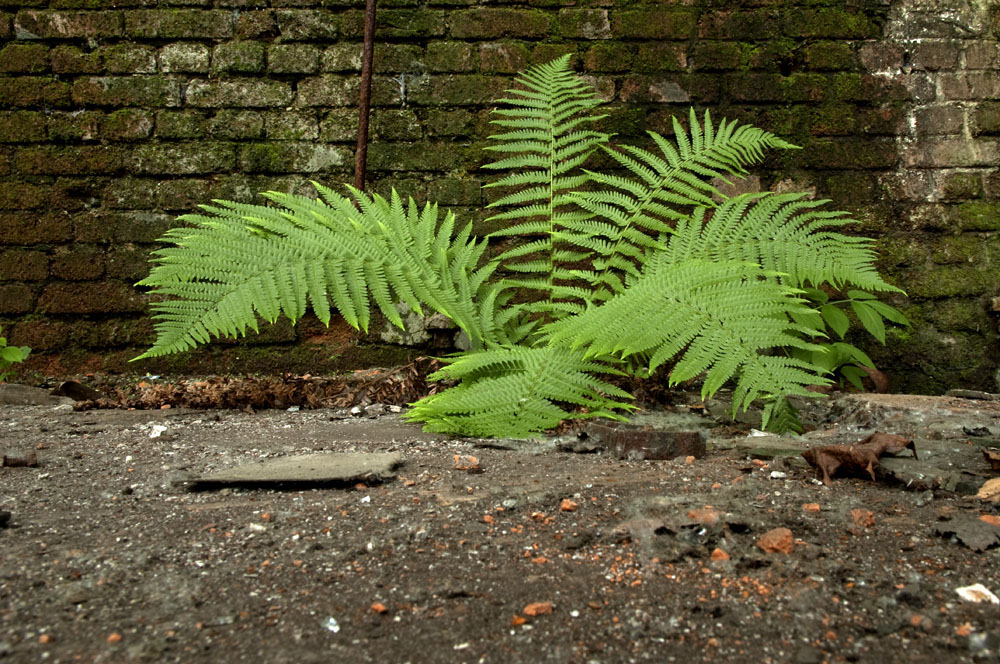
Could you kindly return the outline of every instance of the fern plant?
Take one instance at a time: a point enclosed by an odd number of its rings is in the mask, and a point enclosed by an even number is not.
[[[779,430],[796,429],[797,422],[788,397],[829,382],[830,357],[853,346],[825,342],[827,329],[843,337],[851,308],[865,328],[884,341],[884,320],[905,323],[899,312],[874,298],[876,292],[898,291],[875,271],[872,241],[838,232],[851,219],[799,194],[748,194],[726,198],[712,181],[742,175],[770,149],[793,149],[792,145],[759,128],[689,114],[687,128],[674,119],[672,139],[650,131],[650,147],[611,146],[610,135],[598,131],[600,100],[569,68],[569,55],[525,71],[493,117],[500,130],[488,149],[501,157],[485,167],[504,174],[486,187],[505,190],[490,206],[501,229],[482,239],[431,204],[420,207],[393,192],[388,199],[349,188],[346,196],[317,184],[318,199],[269,192],[267,207],[219,201],[166,234],[149,277],[138,283],[162,297],[151,305],[158,337],[139,359],[182,351],[222,335],[236,336],[283,315],[295,321],[311,308],[325,324],[336,310],[353,326],[367,331],[373,303],[391,323],[403,327],[395,303],[404,302],[419,313],[440,312],[466,332],[472,347],[431,377],[458,383],[415,403],[407,416],[433,431],[488,437],[534,435],[569,418],[621,418],[632,409],[631,396],[607,380],[606,375],[645,375],[667,363],[671,385],[703,375],[703,398],[732,383],[734,413],[759,399],[764,403],[764,425]],[[614,172],[595,172],[584,167],[597,150],[615,165]],[[489,243],[500,245],[499,255],[486,257]],[[848,356],[864,364],[864,353]]]

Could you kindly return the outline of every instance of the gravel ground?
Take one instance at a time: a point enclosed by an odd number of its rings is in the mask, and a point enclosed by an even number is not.
[[[380,407],[356,417],[338,410],[73,411],[71,404],[0,405],[0,451],[14,461],[35,452],[39,465],[0,467],[0,512],[11,513],[0,531],[0,660],[15,662],[690,662],[997,662],[1000,651],[1000,605],[965,600],[956,590],[978,583],[1000,593],[1000,520],[997,505],[955,489],[904,486],[888,477],[839,477],[825,487],[801,457],[768,452],[740,426],[714,428],[705,457],[659,461],[619,460],[609,453],[561,453],[548,441],[491,443],[426,434]],[[193,477],[242,464],[317,452],[399,453],[402,464],[380,478],[316,485],[238,486],[192,491]],[[996,412],[976,410],[964,429],[928,416],[928,406],[864,423],[914,438],[919,451],[938,445],[972,445],[969,426],[1000,434]],[[872,429],[829,418],[810,436],[773,441],[778,447],[856,441]],[[992,471],[951,467],[978,486]]]

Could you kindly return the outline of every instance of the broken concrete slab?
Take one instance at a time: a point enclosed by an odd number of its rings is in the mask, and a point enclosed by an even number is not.
[[[269,485],[292,484],[299,488],[304,484],[317,485],[342,484],[369,481],[381,481],[395,477],[395,469],[404,462],[400,453],[321,453],[292,456],[243,465],[196,477],[189,482],[189,488],[193,490],[235,485]]]
[[[0,405],[22,406],[27,405],[55,406],[62,405],[71,405],[76,402],[71,397],[51,395],[49,390],[17,384],[7,383],[0,383]]]
[[[586,432],[589,438],[598,441],[619,458],[633,460],[667,460],[682,456],[704,457],[706,451],[706,436],[704,430],[673,431],[656,429],[651,426],[626,423],[600,423],[594,422],[587,425]]]

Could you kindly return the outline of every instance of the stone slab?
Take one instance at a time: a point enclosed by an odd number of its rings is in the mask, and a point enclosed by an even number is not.
[[[295,484],[329,484],[388,479],[395,476],[395,469],[404,461],[399,453],[322,453],[286,457],[255,463],[246,464],[196,477],[190,483],[190,489],[201,489],[227,485]]]

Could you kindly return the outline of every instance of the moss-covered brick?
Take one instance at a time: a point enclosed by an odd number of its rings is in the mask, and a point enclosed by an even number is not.
[[[983,195],[983,180],[981,174],[976,172],[954,172],[941,175],[938,179],[938,193],[941,200],[963,200],[979,198]]]
[[[895,166],[898,158],[895,141],[891,139],[873,138],[868,140],[850,139],[815,139],[803,143],[801,152],[786,153],[790,158],[798,161],[801,166],[808,168],[833,169],[856,169],[860,170],[877,169],[887,169]]]
[[[232,37],[234,33],[234,12],[223,10],[189,9],[136,9],[125,11],[125,32],[132,38],[183,39],[224,39]]]
[[[949,216],[955,228],[964,231],[1000,231],[1000,203],[993,201],[970,201],[961,204],[954,208]]]
[[[322,54],[320,68],[321,72],[360,72],[362,61],[362,48],[356,43],[339,43],[328,46]]]
[[[68,111],[64,112],[53,112],[47,115],[47,130],[50,141],[61,143],[93,141],[99,139],[99,127],[104,114],[99,111]]]
[[[60,107],[69,106],[71,101],[70,87],[69,83],[51,77],[29,76],[0,78],[0,107],[31,107],[35,106]]]
[[[421,78],[410,87],[408,99],[416,104],[431,106],[458,106],[482,104],[500,97],[504,90],[510,86],[509,79],[501,76],[465,75],[444,75],[440,76]]]
[[[785,35],[798,38],[845,39],[858,39],[875,38],[879,36],[879,27],[864,13],[851,13],[831,8],[819,9],[790,9],[782,12],[782,30]]]
[[[240,11],[237,17],[234,32],[234,36],[239,39],[255,39],[259,38],[270,39],[278,36],[278,27],[276,15],[273,10],[248,10]]]
[[[95,224],[74,225],[74,237],[77,242],[102,243],[101,237],[108,236],[114,239],[116,247],[125,243],[138,243],[153,244],[170,228],[176,224],[176,219],[173,215],[138,211],[129,211],[124,213],[101,211],[94,216]],[[107,230],[97,233],[93,232],[98,227]]]
[[[345,147],[311,143],[275,142],[249,144],[241,147],[239,157],[240,168],[245,172],[278,173],[318,173],[353,162],[353,151]]]
[[[160,50],[159,56],[160,70],[165,73],[207,73],[210,67],[211,57],[211,52],[208,46],[198,43],[186,43],[182,42],[164,45]]]
[[[154,47],[130,43],[123,43],[104,49],[102,53],[106,69],[109,73],[118,74],[150,74],[156,72],[156,59],[157,51]]]
[[[0,283],[0,314],[18,314],[27,313],[33,311],[37,297],[35,288],[24,284],[8,284]]]
[[[275,13],[278,29],[279,38],[284,41],[334,40],[340,35],[338,15],[331,11],[316,9],[277,9]]]
[[[658,8],[646,10],[617,10],[613,13],[612,26],[614,35],[618,37],[648,39],[685,40],[693,36],[696,29],[696,16],[692,11],[672,9]]]
[[[440,41],[429,43],[426,50],[424,61],[429,72],[467,72],[475,70],[477,49],[472,44],[452,41]]]
[[[508,43],[483,43],[479,48],[480,71],[484,73],[494,73],[515,74],[529,66],[530,52],[528,46],[523,43],[510,42]]]
[[[267,54],[267,68],[269,72],[282,74],[295,73],[315,73],[319,71],[322,49],[318,46],[310,44],[273,44],[268,47]]]
[[[110,141],[133,141],[148,138],[151,134],[154,126],[155,118],[151,112],[137,109],[120,109],[110,113],[102,119],[100,131],[102,137]]]
[[[316,140],[319,136],[319,125],[317,114],[312,112],[275,111],[266,113],[264,117],[265,135],[269,140]]]
[[[15,155],[15,167],[20,173],[38,175],[116,174],[122,168],[122,150],[113,146],[93,145],[78,147],[64,147],[44,146],[19,149]]]
[[[157,76],[110,76],[108,77],[88,77],[76,80],[72,88],[72,98],[75,103],[89,105],[119,107],[123,106],[168,107],[180,105],[181,95],[181,84],[179,80]]]
[[[265,70],[265,45],[258,42],[246,40],[221,43],[215,46],[212,52],[211,69],[212,74],[227,73],[259,73]]]
[[[141,184],[149,187],[151,191],[150,197],[151,203],[150,207],[169,211],[190,212],[213,198],[210,194],[212,184],[206,179],[180,178],[155,181],[141,182]]]
[[[761,42],[774,38],[780,34],[779,13],[771,9],[757,9],[749,10],[740,7],[733,9],[724,9],[703,12],[698,19],[697,36],[703,39],[714,39]]]
[[[319,139],[324,142],[354,142],[357,136],[358,118],[358,110],[344,107],[332,109],[324,113],[321,118]]]
[[[431,171],[469,170],[477,167],[483,159],[478,149],[452,142],[433,142],[428,141],[403,143],[383,142],[374,142],[369,146],[368,161],[369,168],[374,171],[412,171],[416,172]]]
[[[876,250],[878,254],[878,266],[880,270],[895,267],[909,267],[925,264],[929,258],[929,249],[924,239],[913,234],[906,234],[902,235],[884,235],[876,241]]]
[[[423,124],[428,136],[465,136],[482,137],[488,130],[487,115],[485,111],[479,111],[464,109],[441,109],[431,108],[426,111]]]
[[[0,252],[0,282],[7,281],[38,281],[46,279],[49,274],[49,259],[44,251],[17,249]]]
[[[163,144],[150,144],[138,145],[127,154],[125,161],[127,168],[133,173],[158,175],[162,174],[177,175],[228,172],[232,170],[235,164],[235,151],[232,145],[225,143],[213,143],[202,141],[195,143]]]
[[[638,49],[632,68],[634,72],[655,72],[682,71],[687,68],[687,57],[685,45],[676,43],[653,42],[641,44]]]
[[[109,281],[95,283],[54,283],[47,286],[38,299],[37,308],[42,312],[57,314],[96,314],[119,313],[137,313],[145,310],[144,300],[137,291],[125,283]]]
[[[17,13],[14,20],[15,31],[23,38],[46,39],[97,38],[120,37],[124,35],[122,12],[108,9],[97,11],[52,11],[25,9]]]
[[[722,81],[722,85],[730,99],[737,102],[775,102],[784,101],[784,78],[778,74],[748,72],[737,74],[727,74],[719,77]]]
[[[924,268],[907,270],[901,273],[900,282],[911,298],[942,298],[976,296],[983,293],[996,292],[1000,287],[1000,274],[993,265],[981,263],[975,264],[951,265],[940,265],[931,270]]]
[[[13,25],[13,16],[5,12],[0,11],[0,40],[7,40],[13,38],[14,34]]]
[[[600,41],[589,47],[583,56],[582,63],[585,71],[596,72],[620,72],[629,71],[634,57],[633,48],[629,44],[610,40],[606,41]]]
[[[289,105],[294,97],[294,93],[289,83],[275,80],[252,78],[217,80],[194,80],[188,85],[186,99],[188,104],[195,107],[243,107],[250,108],[283,107]]]
[[[439,37],[445,33],[445,28],[447,13],[440,10],[412,9],[401,10],[395,9],[383,9],[378,11],[377,26],[378,34],[384,39],[397,39]]]
[[[61,44],[51,49],[49,57],[52,71],[57,74],[96,74],[103,72],[103,61],[99,50],[86,51],[76,46]]]
[[[821,41],[803,46],[803,58],[807,68],[814,70],[849,70],[854,68],[855,57],[850,43],[835,41]]]
[[[450,25],[450,37],[458,39],[537,38],[546,38],[552,35],[552,20],[549,14],[539,10],[499,8],[478,8],[449,12],[447,17]]]
[[[419,140],[422,136],[422,128],[419,120],[413,110],[401,109],[386,109],[374,114],[371,120],[373,136],[376,140]]]
[[[0,111],[0,142],[7,143],[21,143],[45,141],[47,134],[46,125],[47,119],[44,113],[37,111]]]
[[[600,40],[608,39],[612,36],[611,25],[607,9],[597,8],[568,8],[559,11],[556,26],[558,34],[564,38],[575,39]]]
[[[969,264],[981,262],[988,254],[983,238],[973,234],[962,234],[958,235],[947,235],[933,238],[927,241],[931,259],[936,265],[963,264]]]
[[[478,206],[482,204],[482,183],[477,180],[458,178],[436,178],[428,184],[427,195],[429,200],[447,206],[461,205],[468,206]]]
[[[80,281],[98,279],[104,274],[104,262],[105,256],[102,250],[92,247],[72,246],[74,247],[60,247],[53,253],[51,261],[51,272],[54,277],[67,281]]]
[[[678,77],[670,77],[639,75],[625,77],[622,82],[618,93],[621,101],[633,104],[637,104],[654,102],[661,103],[687,103],[691,101],[690,95],[684,88]]]
[[[991,135],[1000,134],[1000,102],[990,101],[977,103],[971,113],[971,129],[974,135]]]
[[[697,40],[692,48],[690,58],[691,66],[696,70],[708,71],[737,69],[742,64],[742,49],[739,43],[724,41],[709,41]]]
[[[72,224],[68,214],[61,212],[8,212],[0,214],[0,244],[22,246],[40,244],[52,244],[66,242],[72,239]],[[7,187],[12,183],[0,183],[0,194]],[[38,191],[36,195],[44,195],[44,191]]]
[[[159,138],[174,139],[197,138],[203,136],[203,124],[207,116],[207,111],[185,110],[181,111],[175,110],[161,110],[156,113],[154,135]]]
[[[358,76],[351,76],[322,75],[303,79],[298,83],[298,94],[296,100],[297,106],[353,106],[357,104],[360,88]]]
[[[131,282],[137,281],[148,275],[150,268],[148,261],[151,249],[147,247],[124,246],[115,248],[109,251],[104,261],[107,276],[112,279],[119,279]]]
[[[870,205],[876,199],[876,188],[875,179],[868,171],[840,173],[826,177],[824,196],[828,196],[832,201],[833,207],[852,211],[864,206]]]
[[[827,136],[850,135],[855,131],[857,116],[857,108],[851,105],[838,103],[834,101],[823,104],[811,110],[808,129],[815,136]]]
[[[49,68],[49,47],[42,44],[10,43],[0,49],[0,73],[45,73]]]

